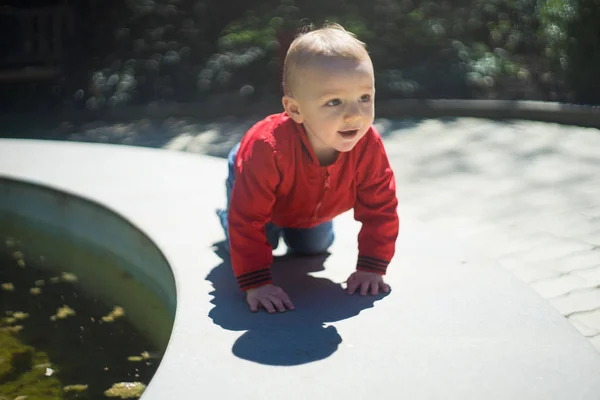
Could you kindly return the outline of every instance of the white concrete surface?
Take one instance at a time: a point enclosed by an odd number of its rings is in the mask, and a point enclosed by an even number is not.
[[[0,140],[0,175],[44,184],[101,202],[127,218],[146,233],[164,253],[173,270],[177,286],[178,302],[173,334],[165,356],[143,399],[218,398],[362,399],[366,398],[455,399],[598,399],[600,392],[600,353],[544,299],[515,276],[465,244],[403,213],[396,257],[386,276],[393,292],[384,297],[346,296],[341,286],[355,264],[357,226],[349,213],[336,220],[337,240],[327,260],[311,259],[279,260],[274,267],[276,279],[290,294],[298,310],[279,315],[249,313],[226,262],[214,253],[212,245],[223,238],[214,210],[224,203],[225,160],[198,155],[110,145],[33,141]]]

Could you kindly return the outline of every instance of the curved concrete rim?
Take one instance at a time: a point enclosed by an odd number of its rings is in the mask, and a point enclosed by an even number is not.
[[[15,234],[18,240],[22,234],[26,242],[25,252],[31,257],[43,257],[43,266],[57,273],[69,272],[78,277],[78,283],[82,289],[109,304],[117,304],[124,308],[131,322],[140,330],[146,332],[146,336],[160,352],[166,348],[171,333],[173,319],[176,312],[176,287],[172,271],[164,255],[152,240],[126,217],[92,199],[80,196],[69,190],[58,190],[47,185],[0,176],[0,221],[6,222],[7,226],[0,225],[0,233]],[[132,280],[122,278],[124,270]]]
[[[274,274],[295,301],[297,311],[273,316],[249,313],[225,260],[218,256],[213,246],[223,238],[214,210],[224,205],[226,160],[162,150],[109,145],[29,140],[0,140],[0,176],[47,186],[100,203],[123,216],[148,235],[164,255],[172,269],[177,288],[177,313],[166,354],[142,399],[206,397],[258,399],[283,396],[296,399],[362,398],[465,399],[596,399],[600,389],[600,354],[560,314],[518,279],[466,245],[441,236],[401,212],[401,232],[395,257],[386,279],[393,289],[389,295],[374,297],[346,296],[340,288],[355,264],[357,225],[347,213],[334,222],[339,236],[326,260],[280,260],[274,266]]]

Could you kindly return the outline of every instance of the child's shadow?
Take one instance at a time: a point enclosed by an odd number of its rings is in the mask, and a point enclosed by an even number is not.
[[[238,287],[231,268],[228,254],[222,250],[222,243],[218,243],[216,252],[224,261],[208,274],[207,279],[212,283],[214,290],[211,294],[215,298],[210,302],[215,305],[209,314],[214,323],[225,329],[235,331],[247,331],[233,343],[232,351],[237,357],[262,364],[286,366],[299,365],[326,358],[333,354],[341,343],[342,339],[334,326],[324,326],[325,323],[343,320],[357,315],[363,310],[374,306],[374,302],[383,298],[384,294],[374,296],[348,295],[342,286],[324,278],[318,278],[308,275],[312,272],[322,271],[324,262],[328,255],[308,257],[276,257],[271,269],[275,283],[284,289],[295,306],[295,310],[269,315],[263,308],[256,313],[251,312],[246,302],[245,295]]]

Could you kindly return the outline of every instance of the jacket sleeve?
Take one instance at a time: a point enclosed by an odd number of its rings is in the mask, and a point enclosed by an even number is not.
[[[234,274],[241,289],[245,291],[252,288],[272,283],[270,267],[273,259],[272,249],[267,239],[265,226],[271,219],[272,210],[275,200],[275,193],[280,177],[279,171],[276,160],[277,155],[272,143],[268,140],[262,139],[250,139],[242,142],[236,158],[235,167],[236,176],[234,181],[229,208],[228,219],[231,262]]]
[[[354,209],[354,218],[363,224],[358,236],[358,257],[356,269],[385,275],[387,268],[395,253],[396,242],[399,230],[399,218],[397,212],[398,201],[396,194],[396,187],[394,174],[389,162],[382,139],[373,127],[367,134],[366,141],[359,164],[357,172],[357,196]]]

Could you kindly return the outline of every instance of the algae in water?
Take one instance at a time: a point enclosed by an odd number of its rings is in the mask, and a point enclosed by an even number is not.
[[[0,330],[0,395],[12,399],[24,396],[28,400],[63,400],[62,388],[59,380],[53,376],[46,376],[44,368],[36,367],[41,364],[49,364],[50,362],[47,355],[42,352],[36,352],[33,347],[25,345],[16,337],[9,333]]]

